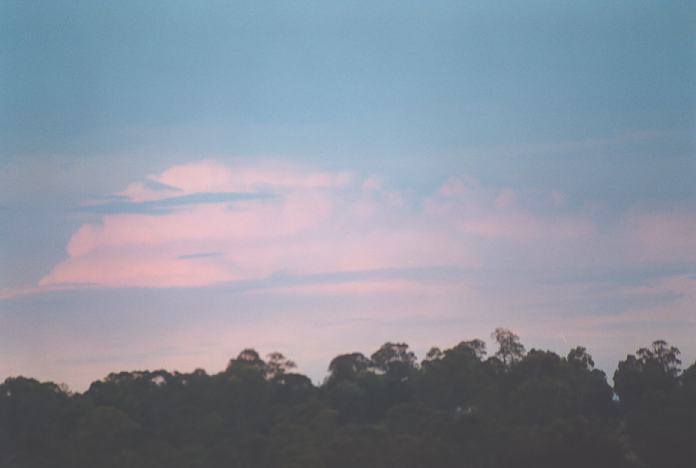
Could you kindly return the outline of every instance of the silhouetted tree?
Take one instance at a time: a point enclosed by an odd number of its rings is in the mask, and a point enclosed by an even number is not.
[[[682,384],[679,378],[679,349],[669,346],[664,340],[657,340],[648,348],[640,348],[635,355],[628,355],[625,361],[620,362],[614,376],[615,390],[620,399],[623,415],[632,446],[641,461],[651,467],[668,466],[677,468],[693,466],[693,460],[688,457],[690,443],[694,442],[693,422],[684,402]]]
[[[441,359],[445,355],[444,354],[439,347],[431,347],[427,353],[424,362],[429,361],[436,361]]]
[[[491,336],[495,339],[498,344],[499,348],[495,355],[498,358],[508,367],[524,358],[525,348],[519,341],[519,337],[508,329],[500,328],[496,328]]]
[[[415,354],[409,350],[409,346],[404,343],[395,343],[387,342],[371,355],[371,361],[374,367],[384,372],[388,372],[397,370],[401,371],[407,368],[414,368],[417,360]]]
[[[257,351],[251,348],[246,348],[240,352],[236,359],[231,359],[228,364],[227,371],[232,371],[236,368],[241,368],[254,369],[263,372],[266,370],[266,364]]]
[[[244,349],[222,372],[210,375],[199,369],[187,374],[160,370],[111,373],[82,393],[72,393],[62,386],[19,377],[0,383],[0,468],[189,468],[193,467],[270,468],[402,467],[471,468],[694,468],[696,453],[696,363],[681,373],[678,349],[659,340],[629,356],[617,366],[613,390],[585,347],[574,347],[564,358],[551,351],[532,349],[527,354],[515,333],[499,328],[492,334],[500,347],[494,357],[486,358],[485,342],[475,339],[461,342],[448,349],[431,348],[420,367],[406,343],[387,342],[369,358],[360,353],[343,354],[330,361],[328,379],[318,388],[306,376],[292,372],[296,365],[280,353],[269,353],[265,362],[254,349]]]
[[[457,349],[470,351],[476,358],[480,360],[484,359],[487,353],[486,348],[485,342],[479,339],[473,339],[475,340],[464,341],[460,342],[456,347]]]
[[[267,378],[271,379],[276,378],[284,374],[288,371],[297,367],[295,362],[287,359],[282,353],[276,352],[272,352],[267,355],[268,360],[265,367]]]
[[[591,355],[587,352],[586,348],[582,346],[577,346],[569,351],[567,357],[567,361],[571,364],[588,370],[592,370],[595,364],[593,359]]]
[[[356,377],[365,372],[372,366],[372,362],[361,353],[352,353],[336,356],[330,363],[328,369],[330,373],[328,380],[329,384],[337,383],[346,380],[354,380]]]

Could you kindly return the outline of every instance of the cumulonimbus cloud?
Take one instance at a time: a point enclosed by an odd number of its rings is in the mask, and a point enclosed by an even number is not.
[[[40,287],[81,284],[105,287],[185,287],[264,278],[279,272],[307,275],[329,272],[446,267],[481,268],[500,251],[523,258],[523,252],[542,252],[555,244],[575,245],[578,251],[591,251],[595,242],[629,242],[645,251],[662,231],[649,228],[652,218],[644,214],[624,223],[624,230],[610,235],[599,230],[589,217],[565,212],[565,197],[561,192],[537,193],[530,197],[507,188],[490,189],[467,177],[451,178],[431,193],[411,197],[385,187],[384,179],[375,175],[360,177],[350,172],[314,171],[291,165],[266,165],[234,167],[211,160],[168,168],[113,195],[130,207],[156,203],[161,210],[112,210],[100,216],[98,222],[84,223],[72,236],[67,246],[67,257],[40,280]],[[696,222],[669,218],[678,228],[679,239],[691,233]],[[97,213],[101,202],[88,204]],[[212,197],[205,194],[236,194],[225,197]],[[530,208],[542,204],[543,211]]]

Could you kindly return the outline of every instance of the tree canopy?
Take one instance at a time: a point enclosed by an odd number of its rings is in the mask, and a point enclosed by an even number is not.
[[[696,363],[682,370],[678,349],[659,339],[619,362],[611,386],[585,347],[574,347],[563,357],[549,350],[525,349],[517,335],[503,328],[492,333],[499,349],[489,358],[483,340],[466,340],[446,349],[432,348],[421,363],[406,343],[387,342],[368,357],[358,351],[340,355],[329,362],[327,379],[319,385],[296,371],[296,364],[277,351],[263,356],[250,347],[231,360],[224,371],[211,375],[200,369],[187,374],[162,370],[111,373],[82,393],[71,393],[66,387],[23,377],[9,377],[0,386],[0,466],[10,468],[123,468],[193,467],[286,468],[405,468],[495,468],[520,467],[693,468],[696,464]]]

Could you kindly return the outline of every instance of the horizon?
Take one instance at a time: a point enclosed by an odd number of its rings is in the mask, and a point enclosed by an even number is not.
[[[230,357],[224,365],[217,369],[212,369],[197,367],[187,369],[157,368],[114,369],[106,375],[96,379],[83,388],[73,388],[63,382],[43,381],[29,375],[14,375],[6,377],[6,381],[19,378],[33,379],[46,384],[57,384],[64,393],[71,395],[88,393],[93,384],[108,381],[112,375],[127,374],[131,375],[163,372],[172,375],[191,375],[203,371],[206,376],[213,377],[224,374],[229,371],[231,363],[237,360],[242,353],[251,351],[257,353],[259,358],[265,363],[272,355],[279,354],[282,361],[293,363],[284,372],[306,376],[315,387],[323,387],[331,375],[331,371],[329,362],[321,374],[308,374],[303,371],[302,363],[294,361],[291,356],[287,356],[280,350],[262,352],[251,345],[240,349],[237,353]],[[395,341],[387,341],[371,352],[363,350],[347,350],[333,357],[343,356],[356,353],[364,356],[371,360],[371,356],[384,346],[391,345],[405,345],[414,358],[413,365],[415,369],[419,369],[429,361],[427,354],[435,349],[446,353],[465,343],[481,339],[475,337],[470,340],[466,340],[447,346],[440,346],[434,345],[421,353],[412,348],[406,343]],[[530,348],[522,350],[522,356],[532,354],[537,351],[553,353],[562,360],[567,360],[571,352],[580,348],[592,360],[592,351],[579,344],[569,348],[567,353],[551,349]],[[494,352],[494,348],[490,344],[496,342],[492,336],[492,340],[481,340],[484,344],[483,354],[479,358],[481,362],[499,359]],[[618,369],[618,363],[610,372],[592,364],[588,369],[601,371],[610,387],[614,385],[614,374]],[[696,364],[680,359],[681,351],[677,348],[676,358],[682,363],[676,366],[677,375]],[[628,352],[622,361],[631,356],[636,357],[641,349],[648,349],[656,343],[664,340],[655,340],[642,348]],[[499,327],[501,329],[514,333],[514,331]],[[664,342],[668,348],[672,343]],[[524,348],[524,343],[520,342]]]

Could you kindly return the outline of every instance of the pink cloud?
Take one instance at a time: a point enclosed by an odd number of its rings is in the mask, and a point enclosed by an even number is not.
[[[569,216],[560,213],[544,216],[536,214],[522,206],[520,194],[510,189],[503,189],[497,192],[483,188],[473,179],[467,178],[461,180],[455,179],[448,180],[435,195],[427,199],[424,204],[425,211],[434,219],[448,219],[460,234],[486,239],[507,239],[524,242],[542,238],[553,241],[560,239],[588,239],[595,234],[596,228],[589,219],[578,215]],[[556,192],[550,192],[544,196],[553,197]]]
[[[230,281],[236,279],[234,269],[226,265],[221,265],[208,259],[189,259],[183,260],[172,256],[166,251],[152,251],[140,249],[128,250],[121,249],[115,250],[104,249],[77,257],[70,257],[58,265],[40,281],[40,285],[71,284],[81,284],[116,287],[140,286],[149,287],[201,286],[223,281]]]
[[[124,190],[114,194],[135,202],[159,200],[173,196],[204,192],[250,192],[266,189],[273,189],[277,191],[305,189],[332,189],[345,187],[353,182],[354,175],[347,171],[332,172],[324,171],[316,171],[294,166],[280,167],[276,164],[258,165],[254,167],[246,167],[242,166],[233,168],[212,159],[198,162],[170,167],[159,174],[151,174],[145,179],[161,185],[155,189],[145,182],[140,181],[129,184]]]
[[[308,284],[276,287],[269,289],[258,290],[264,293],[270,292],[283,294],[312,295],[332,295],[379,294],[396,294],[418,296],[445,294],[452,293],[454,288],[460,296],[464,294],[469,290],[466,286],[461,284],[444,283],[399,279],[369,279],[363,279],[332,283]]]
[[[495,201],[496,207],[500,209],[505,209],[513,207],[517,201],[517,197],[516,193],[512,190],[508,188],[501,190]]]
[[[178,189],[151,190],[146,184],[131,184],[120,194],[135,202],[182,193],[265,190],[274,196],[240,201],[184,205],[166,214],[125,213],[104,215],[99,222],[83,224],[72,236],[66,248],[68,256],[41,279],[40,286],[49,287],[78,283],[110,287],[163,287],[198,286],[230,281],[260,279],[281,271],[308,274],[336,271],[438,267],[483,268],[492,256],[509,255],[511,261],[547,266],[575,258],[582,262],[627,260],[630,249],[647,249],[654,260],[693,247],[696,218],[678,214],[644,214],[630,218],[613,232],[602,231],[587,217],[556,211],[540,215],[527,207],[527,195],[507,189],[499,190],[482,187],[476,180],[466,177],[447,181],[430,196],[419,198],[386,189],[383,178],[373,175],[361,180],[347,172],[316,171],[290,166],[229,167],[213,160],[173,167],[148,178]],[[614,249],[608,257],[591,253],[597,244],[624,245],[624,249]],[[181,257],[195,252],[220,252],[215,257]],[[542,193],[546,200],[562,199],[556,192]]]
[[[476,257],[457,237],[457,233],[445,226],[432,229],[418,219],[422,214],[407,210],[400,194],[384,190],[380,178],[373,176],[351,186],[352,176],[345,172],[302,171],[298,169],[232,169],[212,161],[171,168],[149,178],[185,192],[250,190],[260,187],[275,187],[278,191],[274,197],[241,201],[230,205],[221,202],[186,206],[164,215],[134,214],[114,214],[103,216],[99,223],[83,224],[71,238],[67,246],[68,258],[56,266],[39,283],[46,286],[71,283],[94,284],[107,287],[138,286],[154,287],[193,286],[243,279],[263,278],[277,271],[311,273],[389,268],[409,268],[448,265],[476,265]],[[143,184],[131,187],[120,194],[132,197],[132,201],[151,199],[155,194],[141,192],[148,187]],[[180,259],[182,252],[222,251],[222,256],[214,258]],[[353,196],[342,196],[346,189],[352,190]]]
[[[696,212],[684,210],[675,210],[667,212],[641,212],[631,214],[624,223],[626,241],[630,243],[630,247],[636,254],[638,259],[645,261],[663,260],[668,259],[674,261],[696,261]]]

